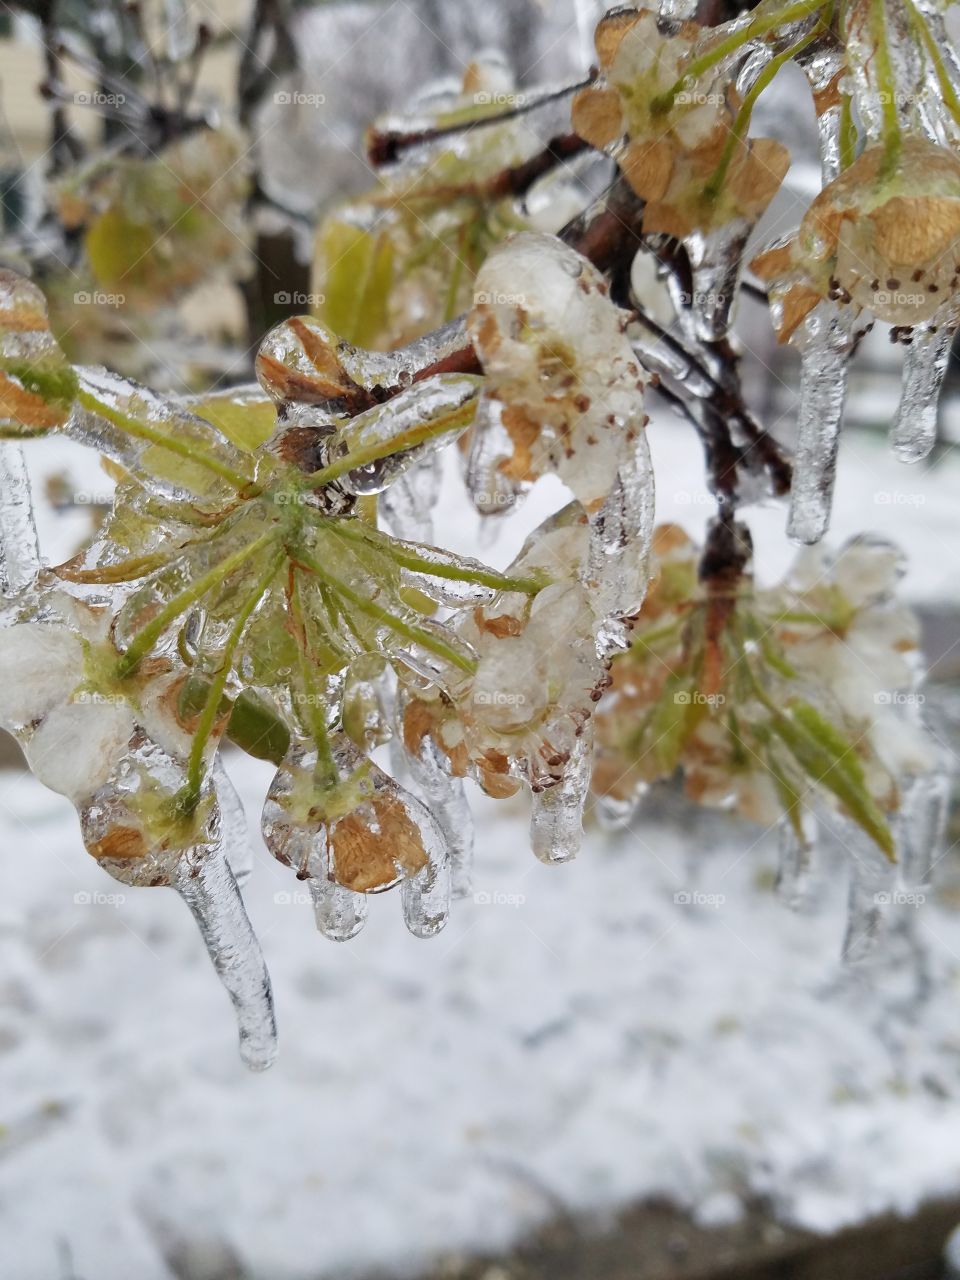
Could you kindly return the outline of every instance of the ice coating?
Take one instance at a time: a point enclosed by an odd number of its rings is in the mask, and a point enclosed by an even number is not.
[[[272,1065],[277,1053],[277,1036],[270,980],[258,942],[249,921],[230,865],[222,852],[204,850],[195,858],[185,854],[176,865],[175,887],[193,914],[213,964],[233,1004],[237,1016],[241,1057],[252,1070],[262,1071]]]
[[[405,758],[415,785],[422,795],[441,829],[449,853],[452,896],[460,898],[471,893],[474,834],[472,816],[461,779],[452,775],[445,766],[442,754],[432,738],[425,735],[421,740],[417,750],[405,753]]]
[[[796,452],[787,531],[790,537],[799,543],[815,543],[824,535],[829,523],[848,373],[848,359],[852,346],[852,315],[826,302],[806,317],[802,334],[796,341],[801,350],[801,393]]]
[[[906,783],[898,830],[899,876],[901,884],[909,890],[927,888],[932,883],[936,866],[944,855],[946,826],[949,813],[951,777],[947,768],[943,767],[910,780]]]
[[[815,874],[816,850],[816,821],[812,813],[798,817],[797,824],[785,816],[778,824],[778,855],[776,891],[781,900],[793,910],[800,910],[809,903]]]
[[[891,431],[891,443],[897,458],[908,463],[919,461],[926,457],[936,444],[940,393],[949,362],[951,347],[960,317],[960,311],[952,304],[947,315],[937,316],[938,323],[914,328],[911,332],[905,351],[901,397]]]
[[[838,824],[841,842],[849,856],[849,881],[847,926],[842,948],[842,956],[845,963],[853,965],[868,961],[875,957],[888,926],[885,909],[891,907],[893,891],[896,882],[894,866],[879,853],[874,846],[864,839],[862,833],[844,823]]]
[[[299,879],[310,881],[318,927],[337,941],[352,937],[362,925],[366,909],[355,900],[413,880],[417,882],[402,897],[405,922],[417,936],[429,936],[444,924],[449,893],[448,853],[441,832],[426,808],[367,757],[343,733],[331,737],[322,757],[296,744],[277,772],[262,812],[264,837],[271,854],[284,864],[295,868]]]
[[[549,471],[560,476],[588,512],[595,512],[611,490],[620,462],[644,427],[643,396],[646,380],[626,334],[627,316],[609,301],[606,281],[586,259],[552,237],[524,231],[494,250],[478,272],[474,306],[468,317],[468,329],[486,376],[482,400],[498,404],[478,413],[474,451],[485,449],[485,434],[502,427],[510,446],[495,463],[469,469],[472,476],[490,472],[491,464],[515,485],[525,486]]]
[[[745,219],[736,219],[707,233],[692,233],[685,242],[692,275],[692,296],[690,301],[695,333],[704,342],[717,341],[724,337],[730,326],[738,293],[744,249],[752,227]]]
[[[246,815],[240,798],[224,767],[219,754],[215,759],[212,770],[212,776],[221,818],[221,840],[225,856],[238,886],[242,887],[253,871],[253,851],[248,833]]]
[[[579,852],[582,835],[582,815],[589,788],[592,769],[592,724],[588,721],[574,740],[560,778],[551,786],[533,793],[530,832],[532,849],[539,860],[550,865],[570,861]]]
[[[576,502],[535,531],[507,573],[547,572],[554,581],[531,598],[505,590],[458,621],[457,629],[478,656],[476,672],[451,704],[428,688],[410,686],[403,703],[402,730],[407,754],[415,760],[424,756],[431,741],[444,768],[456,777],[471,776],[493,797],[512,795],[525,782],[534,794],[534,849],[546,861],[562,861],[576,854],[589,774],[589,720],[606,679],[609,619],[596,615],[588,559],[592,542],[590,525]]]
[[[0,440],[0,596],[17,598],[32,586],[40,567],[40,555],[33,510],[31,489],[22,448],[17,444]]]

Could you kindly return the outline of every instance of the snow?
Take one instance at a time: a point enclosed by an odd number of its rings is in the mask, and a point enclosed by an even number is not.
[[[0,776],[0,814],[8,851],[2,866],[2,953],[0,1230],[16,1280],[51,1280],[66,1241],[77,1276],[102,1280],[167,1277],[171,1238],[241,1262],[245,1275],[266,1280],[342,1279],[379,1266],[406,1276],[445,1252],[498,1251],[560,1211],[599,1216],[646,1195],[665,1195],[710,1221],[729,1215],[747,1192],[768,1195],[783,1219],[825,1232],[885,1209],[907,1212],[923,1197],[960,1188],[960,1158],[952,1132],[960,1040],[955,1015],[960,964],[960,920],[930,902],[916,916],[938,982],[930,1004],[892,1020],[858,976],[837,982],[845,889],[839,871],[816,915],[793,916],[770,893],[775,839],[709,819],[688,833],[656,817],[617,837],[590,830],[581,859],[565,868],[544,868],[527,849],[524,804],[478,801],[477,897],[460,902],[445,933],[426,944],[405,934],[395,894],[373,900],[368,929],[350,944],[334,945],[317,936],[305,893],[259,844],[245,896],[274,978],[281,1038],[280,1061],[264,1076],[246,1072],[237,1056],[234,1020],[188,913],[172,892],[127,889],[109,880],[81,850],[69,807],[28,778]],[[232,756],[229,769],[253,815],[270,769]]]

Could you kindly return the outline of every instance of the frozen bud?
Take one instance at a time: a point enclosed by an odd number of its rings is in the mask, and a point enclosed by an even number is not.
[[[526,636],[502,638],[483,648],[472,690],[474,714],[498,732],[509,733],[519,729],[542,716],[548,705],[550,655],[541,650]]]
[[[514,236],[492,252],[478,272],[474,306],[468,317],[468,329],[486,375],[485,410],[478,413],[473,487],[479,490],[496,476],[521,487],[550,472],[560,476],[589,513],[600,507],[616,481],[617,470],[645,423],[642,407],[645,379],[625,332],[627,316],[609,300],[606,280],[585,258],[553,237],[527,231]]]
[[[706,31],[694,22],[673,23],[669,34],[661,29],[656,12],[642,8],[611,10],[598,25],[595,39],[602,77],[575,97],[572,109],[573,129],[594,146],[612,151],[632,189],[645,201],[644,231],[672,234],[681,239],[711,233],[739,219],[752,226],[777,192],[789,164],[788,150],[775,140],[742,138],[733,130],[741,100],[733,82],[737,65],[714,60],[700,76],[687,71],[729,34],[731,23]]]
[[[955,287],[960,265],[960,156],[921,137],[905,137],[895,172],[885,171],[886,150],[881,144],[870,148],[817,196],[804,216],[797,237],[762,254],[752,264],[758,275],[770,282],[778,296],[777,327],[781,340],[786,340],[819,300],[831,296],[868,310],[893,325],[912,326],[931,320]]]
[[[332,767],[317,763],[316,755],[296,747],[275,776],[263,813],[264,838],[277,860],[297,867],[301,878],[331,879],[347,889],[362,893],[381,891],[422,870],[430,861],[426,843],[435,827],[425,808],[355,747],[347,738],[340,734],[332,741]],[[304,852],[303,829],[312,831],[312,839]]]
[[[45,786],[77,802],[88,797],[104,784],[125,752],[134,729],[133,717],[127,704],[89,701],[62,705],[51,711],[25,746],[25,755],[31,771]]]
[[[28,435],[32,432],[61,426],[70,414],[78,381],[50,329],[45,298],[37,285],[9,270],[0,270],[0,424],[9,433]]]
[[[35,721],[69,697],[83,677],[83,648],[79,637],[59,623],[19,623],[0,632],[0,720],[8,728],[20,727]]]

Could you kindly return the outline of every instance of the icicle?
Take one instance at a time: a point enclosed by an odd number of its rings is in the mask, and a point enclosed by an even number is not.
[[[379,500],[380,513],[392,533],[399,538],[428,544],[434,541],[432,516],[439,494],[442,465],[440,455],[435,453],[413,467],[382,493]]]
[[[693,322],[694,333],[703,341],[710,342],[722,339],[729,329],[737,296],[744,249],[752,227],[750,223],[741,218],[706,234],[694,233],[683,239],[692,272],[692,297],[686,300]]]
[[[176,869],[175,886],[194,916],[214,965],[233,1003],[238,1019],[241,1057],[252,1070],[265,1070],[276,1058],[277,1040],[271,986],[260,947],[249,921],[232,871],[222,852],[202,852],[195,862],[187,854],[180,859]]]
[[[936,442],[940,391],[948,366],[952,342],[960,316],[958,309],[951,306],[949,317],[938,318],[938,323],[932,326],[915,328],[912,332],[912,339],[905,349],[902,392],[891,434],[891,444],[896,455],[902,462],[911,463],[927,457]]]
[[[474,838],[472,814],[466,797],[462,780],[451,776],[443,767],[439,750],[431,737],[426,734],[421,743],[419,755],[405,754],[404,759],[413,779],[440,827],[449,852],[451,876],[451,892],[454,897],[465,897],[471,893]]]
[[[213,764],[212,777],[221,818],[221,841],[223,849],[238,886],[243,887],[253,870],[253,851],[249,838],[245,811],[239,796],[223,765],[221,758],[217,755]]]
[[[596,617],[602,621],[597,643],[602,657],[628,646],[628,639],[618,619],[636,614],[642,604],[648,580],[648,556],[654,521],[654,486],[652,465],[645,433],[637,433],[634,447],[618,466],[613,486],[599,511],[591,518],[591,535],[587,577],[589,585],[591,606]]]
[[[848,359],[852,346],[853,317],[848,309],[822,302],[806,319],[797,344],[801,352],[801,396],[797,443],[787,533],[795,541],[811,544],[820,540],[829,524],[840,432],[847,385]]]
[[[6,597],[17,597],[30,588],[40,570],[40,557],[29,478],[21,445],[9,442],[0,442],[0,594]]]
[[[530,830],[531,844],[536,857],[547,864],[559,864],[573,859],[579,851],[582,837],[582,816],[592,771],[592,725],[589,721],[574,740],[566,766],[559,782],[542,790],[534,791]]]
[[[804,907],[810,900],[816,852],[816,823],[812,814],[804,814],[802,821],[802,834],[798,834],[792,822],[785,817],[779,824],[778,864],[776,883],[776,891],[781,900],[794,911]]]
[[[465,469],[465,484],[477,511],[484,515],[504,515],[516,506],[528,486],[513,479],[503,467],[513,452],[513,444],[502,422],[503,404],[483,394],[479,402]]]
[[[323,878],[311,878],[308,883],[313,903],[317,928],[327,939],[339,942],[348,941],[357,935],[366,923],[368,904],[366,894],[353,892],[331,880]]]
[[[834,180],[841,172],[841,101],[838,95],[829,91],[830,86],[841,72],[844,64],[843,48],[832,34],[811,43],[794,59],[806,75],[817,111],[817,121],[821,167],[821,182],[824,187]]]
[[[447,922],[451,895],[451,873],[450,858],[446,842],[437,822],[429,821],[433,831],[428,831],[427,821],[430,815],[426,815],[421,825],[421,833],[428,858],[427,864],[413,876],[405,879],[400,886],[401,905],[405,924],[409,932],[419,938],[428,939],[440,932]]]
[[[951,780],[948,771],[944,770],[915,778],[909,785],[904,796],[898,824],[897,842],[901,884],[908,889],[919,889],[930,885],[935,867],[943,851],[945,830],[948,816],[951,787]]]
[[[844,963],[857,964],[869,959],[873,956],[882,937],[887,931],[885,915],[891,908],[896,869],[866,835],[849,823],[844,823],[843,843],[850,857],[850,875],[847,924],[842,953]]]

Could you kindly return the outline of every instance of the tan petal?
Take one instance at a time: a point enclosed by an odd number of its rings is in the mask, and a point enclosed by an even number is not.
[[[960,200],[947,197],[895,196],[869,215],[874,229],[874,243],[879,254],[889,263],[916,266],[940,257],[960,236]]]
[[[334,873],[339,884],[356,892],[370,892],[396,882],[399,867],[409,877],[427,864],[427,857],[419,830],[400,801],[386,792],[371,798],[376,828],[364,814],[364,810],[356,810],[337,821],[333,827],[331,837]]]
[[[674,166],[673,147],[667,140],[661,139],[653,142],[638,142],[631,144],[620,161],[621,170],[632,188],[642,198],[651,202],[659,201],[667,193]]]
[[[789,167],[790,155],[786,147],[775,139],[760,138],[751,141],[740,164],[733,166],[730,176],[730,189],[740,211],[746,216],[752,218],[758,217],[766,208],[780,187]]]
[[[613,89],[595,89],[589,88],[581,91],[574,97],[571,109],[571,121],[574,132],[593,146],[602,149],[617,139],[624,132],[624,122],[619,96]]]

